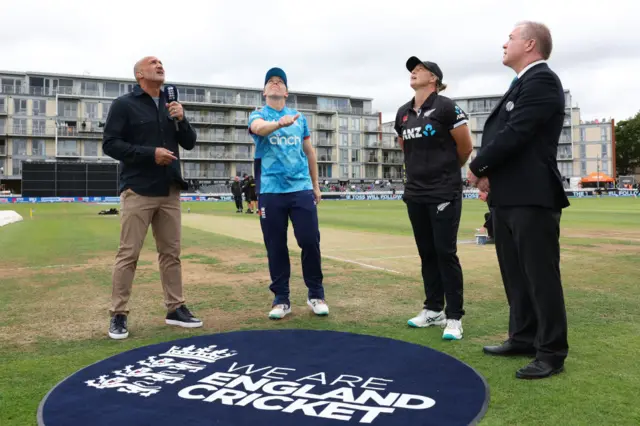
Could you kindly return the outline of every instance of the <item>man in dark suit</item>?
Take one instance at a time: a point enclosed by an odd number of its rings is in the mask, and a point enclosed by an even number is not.
[[[482,146],[476,158],[470,163],[468,177],[471,184],[484,191],[490,191],[490,203],[493,215],[496,250],[506,294],[510,306],[509,337],[502,345],[484,347],[484,353],[491,355],[536,357],[531,363],[516,372],[516,377],[526,379],[544,378],[562,372],[568,351],[566,314],[560,271],[559,225],[562,209],[569,206],[556,161],[558,143],[565,115],[565,99],[562,85],[558,77],[546,64],[552,49],[552,40],[548,28],[542,24],[531,22],[517,24],[504,47],[503,63],[518,73],[511,86],[488,118],[484,127]]]

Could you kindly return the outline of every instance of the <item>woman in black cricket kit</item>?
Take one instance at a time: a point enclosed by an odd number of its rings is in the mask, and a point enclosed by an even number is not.
[[[406,180],[403,200],[406,204],[422,265],[422,274],[426,296],[423,311],[407,322],[411,327],[445,326],[443,338],[447,340],[460,340],[463,334],[461,319],[464,314],[463,303],[463,276],[457,252],[457,237],[461,215],[462,193],[462,168],[473,151],[467,116],[452,100],[439,94],[447,86],[442,82],[443,74],[437,64],[410,57],[406,64],[410,77],[410,84],[416,95],[397,111],[395,126],[404,155]]]

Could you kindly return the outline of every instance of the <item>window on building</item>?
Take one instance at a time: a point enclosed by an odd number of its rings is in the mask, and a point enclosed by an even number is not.
[[[602,144],[601,147],[601,157],[604,159],[608,158],[608,148],[607,144]]]
[[[25,139],[13,139],[12,146],[12,154],[15,155],[27,155],[27,140]]]
[[[85,105],[85,118],[90,119],[97,119],[98,117],[98,103],[96,102],[86,102]]]
[[[580,128],[580,140],[582,141],[586,141],[587,139],[586,132],[586,128]]]
[[[120,85],[119,83],[111,82],[105,82],[104,91],[104,95],[107,97],[118,97],[120,93]]]
[[[607,128],[605,127],[601,127],[601,140],[603,141],[607,141],[608,139],[608,135]]]
[[[6,103],[6,98],[2,97],[0,99],[0,112],[7,112]]]
[[[33,100],[32,109],[32,115],[35,116],[45,116],[46,114],[46,101],[44,100]]]
[[[349,160],[348,149],[340,149],[340,153],[339,160],[341,163],[347,163]]]
[[[351,161],[355,163],[357,163],[361,162],[361,154],[360,150],[354,149],[351,152]]]
[[[27,134],[27,119],[14,119],[13,122],[13,132],[14,134],[25,135]]]
[[[341,165],[340,166],[340,177],[343,178],[347,178],[349,177],[348,172],[348,166],[347,164],[343,164]]]
[[[44,136],[46,133],[46,120],[44,119],[32,119],[32,135],[37,136]]]
[[[606,174],[607,173],[609,173],[609,165],[608,161],[603,161],[602,164],[602,172]]]
[[[351,130],[360,131],[360,118],[351,118]]]
[[[353,165],[355,166],[352,166],[352,171],[351,178],[360,178],[361,176],[361,166],[357,165]]]
[[[58,111],[63,117],[74,118],[78,118],[78,106],[77,102],[65,101],[60,101]]]
[[[346,133],[341,133],[340,136],[340,146],[348,146],[349,141],[348,138],[349,135]]]
[[[339,130],[348,130],[348,118],[346,117],[341,117],[339,123]]]
[[[15,176],[19,176],[21,175],[22,167],[22,161],[24,160],[14,158],[12,161],[12,175]]]
[[[22,99],[14,98],[14,114],[18,115],[18,114],[22,115],[26,115],[27,113],[27,101],[26,99]]]
[[[78,145],[76,140],[58,140],[58,155],[78,155]]]
[[[252,165],[249,163],[237,163],[236,166],[236,174],[237,176],[241,176],[246,173],[248,175],[253,174]]]
[[[81,92],[83,95],[92,96],[99,96],[99,87],[97,82],[93,81],[82,81],[81,84]]]
[[[108,116],[108,112],[110,108],[111,104],[111,102],[102,102],[102,119],[105,120],[106,120]]]
[[[42,139],[33,139],[32,142],[32,155],[37,156],[44,156],[46,155],[45,146],[45,141]]]
[[[354,147],[359,147],[361,144],[361,134],[359,133],[353,133],[351,136],[351,145]]]
[[[95,141],[84,141],[84,156],[91,157],[97,157],[98,155],[98,146],[99,142]]]
[[[587,174],[587,162],[586,160],[582,160],[581,163],[581,176],[586,176]]]
[[[586,159],[586,146],[585,144],[581,144],[579,148],[580,156],[581,159]]]

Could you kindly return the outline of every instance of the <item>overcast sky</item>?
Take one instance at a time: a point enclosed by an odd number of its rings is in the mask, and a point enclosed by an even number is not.
[[[621,0],[595,1],[560,0],[527,2],[499,0],[414,1],[390,0],[255,1],[251,0],[192,1],[75,1],[20,0],[10,8],[3,8],[0,30],[0,70],[36,71],[131,78],[134,61],[145,55],[156,55],[164,62],[168,81],[261,87],[266,69],[280,65],[287,73],[291,90],[333,93],[374,98],[374,109],[382,112],[384,122],[393,119],[397,108],[413,96],[404,62],[411,55],[439,63],[449,88],[443,94],[449,97],[503,93],[515,74],[501,64],[502,46],[515,23],[523,19],[543,21],[551,28],[554,44],[550,65],[559,75],[565,88],[570,90],[585,120],[614,117],[617,121],[631,117],[640,110],[640,21],[640,6]]]

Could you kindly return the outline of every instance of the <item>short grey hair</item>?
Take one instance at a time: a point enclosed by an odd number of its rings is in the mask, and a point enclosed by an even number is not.
[[[522,27],[521,34],[521,38],[526,40],[531,39],[535,40],[537,50],[543,58],[544,60],[548,60],[551,54],[553,46],[551,33],[548,27],[544,24],[532,21],[521,21],[516,24],[517,27]]]

